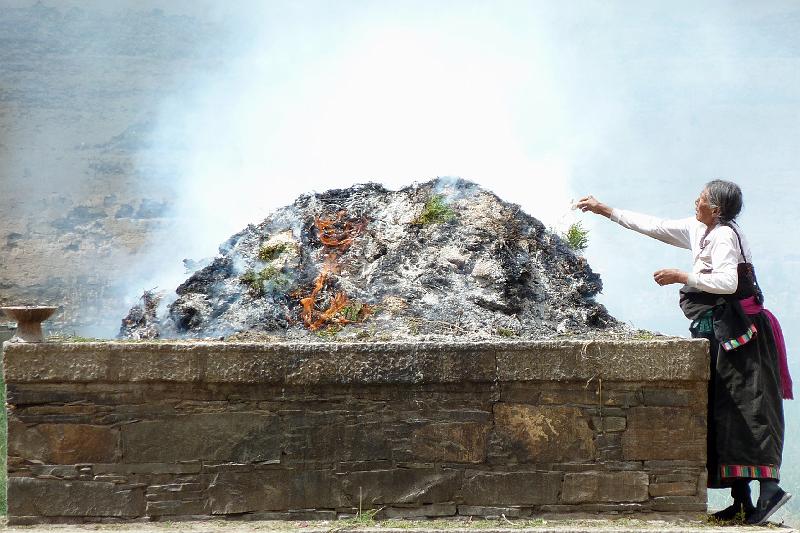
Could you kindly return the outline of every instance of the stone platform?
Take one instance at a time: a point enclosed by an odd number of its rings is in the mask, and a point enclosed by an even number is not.
[[[662,339],[642,341],[615,340],[478,343],[408,343],[237,344],[216,342],[5,343],[5,365],[9,410],[9,522],[13,524],[101,522],[112,520],[179,520],[195,517],[226,517],[242,519],[329,520],[356,515],[357,509],[380,509],[380,518],[465,516],[519,518],[576,514],[698,516],[706,511],[705,429],[708,358],[706,340]]]

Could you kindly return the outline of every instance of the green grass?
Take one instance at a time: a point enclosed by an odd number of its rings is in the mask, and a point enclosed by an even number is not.
[[[360,511],[354,517],[337,521],[336,526],[330,530],[334,532],[339,529],[347,529],[361,527],[366,527],[371,528],[376,526],[375,517],[382,509],[375,509]]]
[[[563,236],[571,248],[576,251],[580,252],[586,249],[588,245],[588,230],[584,229],[580,222],[576,222],[571,225]]]
[[[323,340],[335,340],[338,333],[342,331],[343,327],[338,324],[329,324],[326,328],[320,329],[315,332],[315,335],[319,338]]]
[[[496,334],[499,336],[504,337],[513,337],[517,335],[517,334],[513,329],[509,328],[502,327],[498,327],[496,330]]]
[[[290,248],[290,245],[286,243],[279,243],[275,244],[263,244],[259,250],[258,257],[261,261],[266,262],[275,259]]]
[[[250,291],[253,296],[263,296],[266,292],[281,291],[285,291],[291,284],[291,279],[282,272],[282,270],[273,266],[268,266],[259,271],[249,270],[240,276],[240,282],[248,286]]]
[[[341,309],[338,314],[343,318],[350,322],[364,322],[370,315],[374,314],[375,308],[363,302],[354,300],[349,302],[346,306]]]
[[[443,195],[432,195],[426,202],[420,215],[415,219],[414,223],[420,225],[428,225],[447,222],[455,219],[456,215],[455,211],[449,206],[445,202]]]

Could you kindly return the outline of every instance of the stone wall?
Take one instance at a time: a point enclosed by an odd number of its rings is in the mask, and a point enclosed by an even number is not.
[[[697,514],[706,510],[705,444],[707,349],[705,341],[671,340],[641,341],[563,341],[468,344],[358,344],[272,345],[217,343],[122,343],[6,344],[4,361],[9,406],[8,487],[10,523],[134,520],[172,520],[189,517],[330,519],[366,509],[381,509],[378,517],[493,516],[519,517],[569,513]]]

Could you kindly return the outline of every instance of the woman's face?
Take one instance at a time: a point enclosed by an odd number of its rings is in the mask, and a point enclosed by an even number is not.
[[[707,190],[704,189],[696,200],[695,202],[696,212],[696,219],[710,227],[715,224],[718,211],[716,208],[712,208],[708,199]]]

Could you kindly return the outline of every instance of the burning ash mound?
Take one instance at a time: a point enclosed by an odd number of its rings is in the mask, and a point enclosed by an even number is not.
[[[119,337],[136,339],[166,337],[257,339],[261,337],[368,340],[451,337],[480,339],[503,337],[546,338],[561,334],[589,334],[599,330],[624,329],[593,297],[603,288],[599,276],[557,236],[532,217],[475,184],[462,180],[439,179],[392,192],[375,183],[299,197],[292,205],[279,209],[258,225],[250,225],[224,243],[212,263],[193,274],[176,289],[177,298],[166,306],[154,292],[147,292],[124,320]]]

